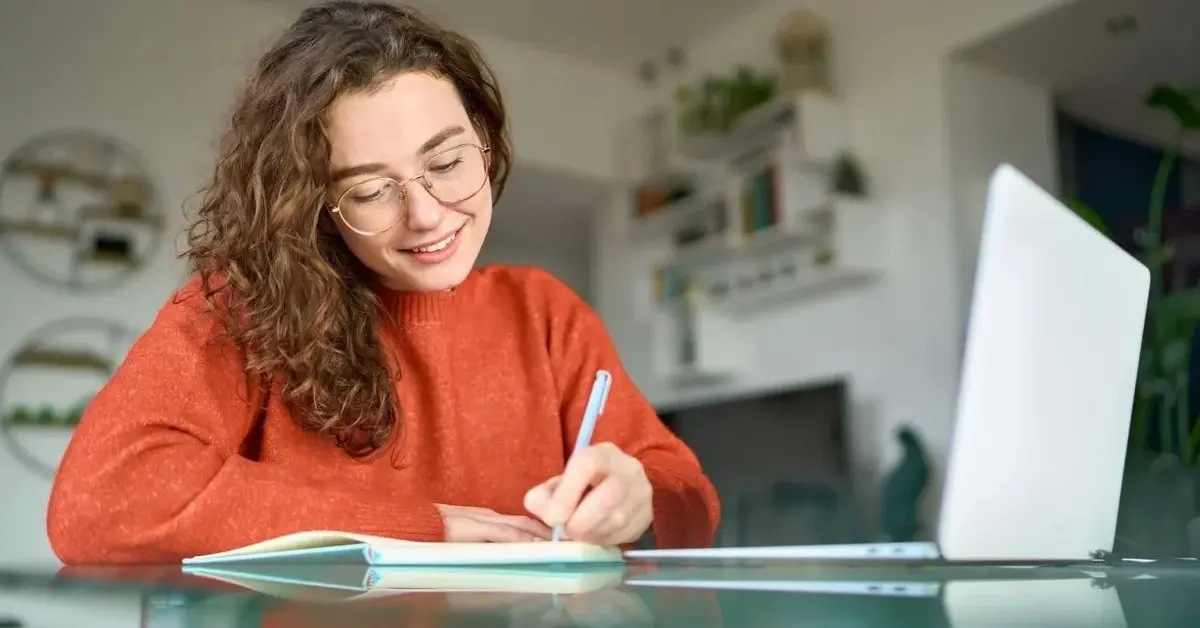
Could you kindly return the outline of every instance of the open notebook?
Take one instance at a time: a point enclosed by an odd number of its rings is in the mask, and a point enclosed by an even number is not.
[[[323,565],[265,562],[227,565],[196,565],[183,567],[185,573],[221,581],[274,597],[290,600],[332,603],[417,592],[453,592],[567,595],[592,591],[621,583],[625,570],[624,564],[604,563],[594,564],[473,567],[461,566],[413,567],[327,564]]]
[[[183,559],[184,566],[211,566],[254,563],[353,564],[383,566],[458,566],[596,564],[623,563],[621,550],[577,542],[483,543],[416,542],[335,531],[310,531],[286,535],[227,551]]]

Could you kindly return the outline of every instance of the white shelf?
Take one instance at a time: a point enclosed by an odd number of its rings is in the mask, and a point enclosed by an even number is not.
[[[697,269],[701,267],[724,264],[729,262],[769,256],[790,250],[797,250],[813,242],[814,234],[808,230],[776,228],[768,229],[743,237],[712,238],[680,249],[669,260],[670,267],[677,270]]]
[[[735,379],[736,373],[717,371],[709,371],[692,367],[681,369],[664,374],[664,384],[669,388],[674,389],[708,387],[727,383]]]
[[[716,308],[723,309],[726,303],[745,301],[746,307],[733,306],[742,314],[781,304],[789,298],[799,303],[828,293],[870,282],[883,273],[887,263],[887,247],[883,235],[888,215],[873,207],[851,199],[835,198],[800,215],[791,227],[766,230],[743,240],[735,236],[710,239],[683,249],[657,261],[675,281],[691,281],[693,289]]]
[[[880,280],[880,273],[864,270],[830,267],[811,270],[792,278],[777,278],[772,283],[758,287],[737,290],[722,298],[712,300],[712,307],[735,317],[752,316],[780,306],[791,305],[869,287]]]
[[[687,160],[727,162],[733,161],[748,153],[776,144],[781,140],[792,140],[799,152],[816,161],[832,161],[844,146],[844,127],[841,110],[833,99],[826,95],[815,93],[786,93],[745,114],[726,132],[678,138],[678,153]],[[786,129],[794,132],[789,136],[780,132]]]
[[[713,192],[699,191],[689,197],[673,203],[646,216],[638,218],[631,224],[630,234],[635,241],[645,242],[669,238],[674,232],[704,223],[706,216],[713,212],[724,211],[724,191]]]
[[[832,197],[823,202],[788,218],[788,223],[751,234],[731,233],[722,237],[714,237],[678,249],[667,261],[667,265],[676,270],[691,270],[703,267],[772,256],[790,251],[798,251],[816,243],[820,235],[808,217],[822,210],[831,210],[834,215],[833,247],[842,255],[857,260],[878,255],[880,242],[877,236],[883,216],[874,208],[844,197]]]

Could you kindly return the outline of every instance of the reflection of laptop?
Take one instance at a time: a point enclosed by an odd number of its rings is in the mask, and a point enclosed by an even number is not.
[[[959,392],[957,412],[935,542],[630,551],[627,558],[817,559],[822,560],[1077,561],[1112,551],[1149,282],[1149,270],[1007,164],[993,173],[983,228]]]
[[[744,577],[704,579],[703,574],[674,573],[652,574],[627,580],[627,587],[642,588],[693,589],[713,591],[730,590],[756,592],[754,608],[755,621],[768,624],[772,618],[817,617],[822,625],[892,626],[897,625],[945,626],[949,628],[971,628],[1011,626],[1077,626],[1123,628],[1129,624],[1114,581],[1099,574],[1065,573],[1061,567],[1055,567],[1056,574],[1032,574],[1030,569],[1000,570],[978,577],[937,576],[926,573],[863,574],[854,569],[843,578],[823,579],[825,569],[806,577],[748,578]]]

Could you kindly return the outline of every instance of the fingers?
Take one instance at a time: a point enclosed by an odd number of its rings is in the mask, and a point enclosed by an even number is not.
[[[517,527],[498,521],[479,521],[480,528],[478,534],[478,540],[482,542],[505,543],[536,542],[545,540],[545,538]]]
[[[640,537],[649,526],[653,517],[650,500],[642,497],[639,491],[628,486],[618,478],[608,478],[585,497],[576,512],[566,525],[566,532],[573,539],[601,545],[617,545],[635,540]]]
[[[623,527],[619,527],[607,532],[601,532],[606,535],[606,545],[616,545],[634,542],[641,538],[650,527],[653,520],[653,510],[650,500],[637,502],[634,508],[633,513]]]
[[[553,492],[549,503],[540,517],[546,523],[552,526],[566,523],[575,511],[585,491],[599,481],[607,472],[606,450],[598,447],[593,447],[573,455]]]
[[[574,540],[607,545],[616,545],[637,539],[648,527],[653,516],[651,504],[653,491],[640,461],[622,452],[612,443],[600,443],[571,456],[562,475],[548,480],[528,491],[524,500],[525,509],[549,526],[564,525],[565,536]]]
[[[629,506],[626,502],[626,492],[621,482],[609,476],[587,494],[566,523],[565,532],[573,538],[590,542],[597,540],[601,532],[609,529],[622,527],[627,523]]]
[[[554,490],[557,488],[561,476],[555,476],[543,483],[534,487],[527,492],[524,499],[524,505],[527,511],[540,519],[545,520],[547,508],[549,507]]]
[[[552,536],[548,526],[527,516],[517,515],[503,515],[489,509],[477,507],[452,506],[437,504],[445,524],[446,540],[452,542],[534,542],[547,540]]]
[[[500,522],[527,533],[539,540],[549,540],[552,536],[552,532],[551,528],[540,521],[525,516],[515,515],[510,516],[498,515]]]
[[[468,518],[461,523],[461,528],[456,536],[464,542],[487,542],[502,543],[525,542],[536,542],[545,540],[549,536],[539,534],[510,523],[501,518]]]

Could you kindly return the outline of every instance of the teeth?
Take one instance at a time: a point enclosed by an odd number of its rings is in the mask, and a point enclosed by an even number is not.
[[[421,253],[427,253],[439,251],[444,249],[452,243],[456,239],[456,234],[452,234],[443,240],[429,246],[410,249],[414,252]]]

